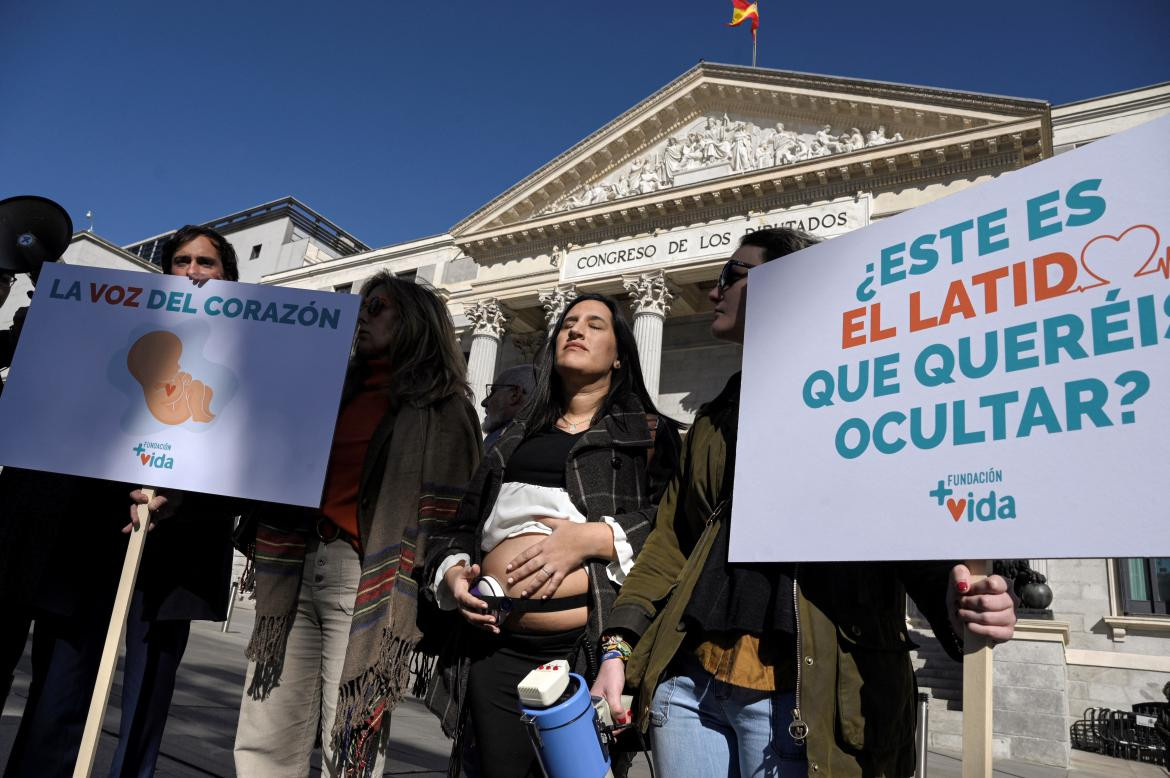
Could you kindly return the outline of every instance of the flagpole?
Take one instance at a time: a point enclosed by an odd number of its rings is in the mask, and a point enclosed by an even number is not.
[[[752,67],[755,68],[756,66],[757,42],[757,38],[756,33],[753,29],[752,35],[753,35],[752,63]]]

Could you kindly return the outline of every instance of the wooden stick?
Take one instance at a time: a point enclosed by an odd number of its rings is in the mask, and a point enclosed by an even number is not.
[[[137,506],[139,528],[131,532],[100,664],[73,778],[90,778],[96,756],[98,743],[115,672],[118,650],[126,624],[128,612],[150,522],[148,503],[155,495],[155,489],[144,487],[141,491],[146,495],[147,503]]]
[[[991,645],[987,639],[973,634],[969,628],[964,628],[963,692],[963,745],[962,778],[992,778],[992,699],[993,659]],[[987,563],[983,560],[973,560],[966,563],[971,575],[969,580],[972,586],[987,577]]]

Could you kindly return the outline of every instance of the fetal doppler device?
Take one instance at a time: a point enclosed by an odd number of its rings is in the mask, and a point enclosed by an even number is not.
[[[612,778],[609,747],[613,739],[613,723],[608,704],[602,697],[591,697],[585,680],[580,674],[570,673],[567,661],[558,660],[536,667],[517,686],[523,723],[546,778]],[[622,704],[628,708],[632,698],[623,695]]]

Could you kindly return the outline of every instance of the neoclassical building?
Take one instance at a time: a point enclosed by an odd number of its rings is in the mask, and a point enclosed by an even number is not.
[[[356,290],[375,268],[412,276],[442,290],[463,339],[473,388],[480,400],[496,371],[530,359],[553,319],[577,293],[597,291],[627,299],[647,383],[665,412],[688,421],[740,365],[740,349],[713,341],[708,333],[711,305],[706,299],[722,264],[743,233],[767,225],[793,225],[825,239],[861,227],[1170,112],[1170,83],[1055,107],[1044,101],[790,72],[703,63],[686,72],[438,235],[269,275],[263,283],[318,289]],[[1056,597],[1049,618],[1022,620],[1016,640],[996,651],[994,751],[996,755],[1067,767],[1070,759],[1069,725],[1088,707],[1128,708],[1135,702],[1162,699],[1161,688],[1170,678],[1170,558],[1115,560],[1030,560],[1047,577]],[[913,623],[919,684],[932,692],[930,742],[934,749],[955,752],[961,749],[961,676],[922,624]]]
[[[446,299],[467,354],[471,384],[479,400],[497,371],[533,358],[552,321],[577,294],[597,291],[627,300],[647,383],[664,412],[688,421],[740,365],[740,350],[709,337],[709,294],[722,264],[744,232],[770,225],[792,225],[826,240],[1170,112],[1170,82],[1057,107],[1039,100],[702,62],[565,151],[442,233],[371,250],[328,220],[290,198],[211,222],[237,244],[244,280],[307,289],[356,292],[365,278],[382,269],[436,287]],[[1161,699],[1161,686],[1170,680],[1170,558],[1117,560],[1031,560],[1032,567],[1047,575],[1055,596],[1050,617],[1022,621],[1016,640],[996,651],[994,753],[1051,765],[1069,764],[1069,724],[1091,705],[1128,709],[1133,702]],[[955,664],[943,661],[928,630],[914,622],[920,685],[932,692],[930,742],[935,749],[957,751],[961,743],[961,685]],[[121,268],[149,259],[160,235],[124,248],[105,247]],[[92,253],[99,240],[79,232],[76,251]]]
[[[827,239],[1053,154],[1052,111],[1046,102],[735,66],[700,64],[587,137],[439,235],[267,276],[264,283],[313,288],[350,289],[374,267],[415,274],[443,291],[465,340],[473,386],[480,398],[496,370],[527,360],[566,301],[585,291],[628,297],[647,382],[667,413],[688,420],[738,366],[738,349],[713,342],[707,333],[708,295],[720,267],[743,233],[767,225],[790,224]]]

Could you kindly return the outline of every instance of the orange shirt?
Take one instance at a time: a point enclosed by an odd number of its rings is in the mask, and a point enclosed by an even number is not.
[[[342,409],[336,425],[325,483],[321,512],[340,528],[355,537],[360,537],[357,516],[357,501],[360,477],[372,434],[384,416],[388,406],[391,371],[389,361],[375,360],[369,363],[370,372],[356,393]]]
[[[694,653],[702,666],[718,680],[743,688],[761,691],[790,691],[795,688],[794,648],[791,636],[780,633],[767,633],[759,637],[744,633],[703,633]]]

